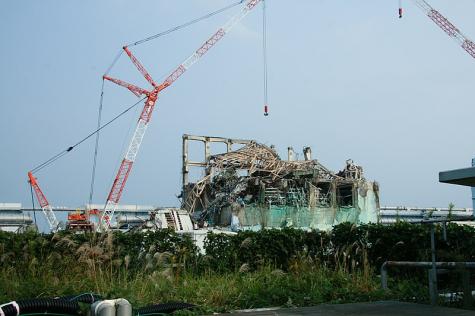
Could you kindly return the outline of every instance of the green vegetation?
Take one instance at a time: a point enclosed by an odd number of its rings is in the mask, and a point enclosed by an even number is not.
[[[253,232],[242,232],[234,236],[209,234],[206,244],[206,255],[200,254],[189,237],[165,230],[151,233],[90,235],[61,233],[53,235],[41,235],[33,232],[22,234],[0,233],[0,302],[37,297],[50,297],[91,292],[99,293],[105,297],[125,297],[135,306],[174,301],[183,301],[200,305],[203,312],[275,306],[307,306],[327,302],[331,303],[394,299],[427,301],[426,275],[420,271],[398,270],[393,273],[389,292],[381,291],[377,274],[381,263],[387,260],[426,260],[430,259],[428,227],[401,223],[394,226],[366,225],[357,227],[347,224],[338,225],[331,233],[288,229]],[[475,229],[450,224],[447,232],[449,244],[438,238],[438,260],[457,261],[475,261]]]

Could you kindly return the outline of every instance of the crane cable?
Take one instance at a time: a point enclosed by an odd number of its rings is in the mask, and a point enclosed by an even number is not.
[[[97,157],[99,144],[100,132],[98,131],[96,135],[95,144],[93,163],[90,188],[89,199],[89,204],[91,204],[93,199],[94,191],[95,176],[97,163]],[[102,82],[100,98],[98,113],[97,125],[97,129],[99,129],[101,125],[102,111],[103,107],[104,85],[105,81],[103,78]]]
[[[126,109],[117,115],[106,123],[95,130],[80,140],[76,143],[66,149],[55,155],[51,158],[31,170],[32,173],[35,173],[48,166],[53,162],[72,150],[76,147],[84,142],[88,139],[93,136],[106,127],[123,115],[130,111],[133,108],[147,98],[143,96],[140,100],[126,108]]]
[[[180,25],[171,28],[138,41],[125,45],[125,47],[132,46],[136,46],[144,43],[150,41],[179,30],[194,24],[218,14],[228,10],[242,3],[246,0],[241,0],[236,2],[217,10],[200,17],[192,20]],[[97,158],[100,134],[98,129],[96,136],[96,139],[93,160],[89,198],[89,204],[91,204],[93,199],[94,191],[95,176],[97,164]],[[102,110],[103,106],[104,88],[104,80],[103,78],[99,105],[97,127],[99,129],[101,122]],[[121,49],[105,72],[103,76],[107,76],[118,61],[124,51],[125,50]]]
[[[104,76],[108,75],[109,73],[118,61],[121,56],[123,52],[123,49],[120,49],[118,53],[104,73],[102,81],[100,97],[98,113],[97,128],[98,129],[100,128],[101,124],[102,113],[103,105],[104,89],[105,81]],[[95,176],[97,163],[97,158],[99,143],[100,135],[99,130],[96,135],[94,154],[92,171],[89,198],[89,204],[91,204],[93,199],[94,191]]]
[[[201,21],[228,10],[238,5],[243,3],[245,0],[241,0],[236,2],[217,10],[200,17],[192,20],[183,24],[173,27],[167,30],[148,37],[130,44],[126,45],[127,47],[130,46],[135,46],[149,41],[168,34],[186,27],[194,24]]]
[[[89,135],[83,140],[72,146],[71,146],[55,155],[41,164],[32,169],[31,172],[34,173],[48,166],[72,150],[76,146],[93,135],[97,133],[103,128],[111,123],[119,117],[126,113],[130,109],[129,107],[126,111],[121,113],[110,121],[105,125],[101,127],[99,125],[95,131]],[[123,52],[122,48],[107,69],[104,75],[107,75],[118,61]],[[101,93],[99,110],[99,114],[101,117],[104,86],[104,80],[103,78]],[[137,103],[132,106],[138,105]],[[100,123],[100,117],[98,121]]]
[[[263,7],[263,12],[262,25],[263,37],[262,35],[263,41],[262,45],[263,53],[263,78],[264,100],[264,116],[268,116],[269,114],[268,109],[269,111],[268,104],[268,76],[267,53],[267,37],[266,8],[266,4],[265,0],[262,1]]]
[[[68,153],[76,147],[94,135],[96,135],[96,143],[94,152],[93,167],[91,178],[91,186],[89,200],[91,203],[93,196],[93,191],[97,161],[97,157],[99,141],[99,132],[113,122],[133,108],[138,104],[145,99],[145,97],[127,108],[105,124],[101,126],[101,121],[103,104],[104,90],[104,81],[103,79],[101,91],[98,114],[97,129],[73,145],[68,147],[31,170],[33,174],[48,166]],[[155,39],[194,24],[230,9],[244,2],[246,0],[240,0],[236,2],[217,10],[185,23],[171,28],[167,30],[148,37],[125,46],[135,46]],[[116,64],[123,53],[123,49],[120,50],[113,60],[109,67],[105,71],[104,75],[108,74]]]

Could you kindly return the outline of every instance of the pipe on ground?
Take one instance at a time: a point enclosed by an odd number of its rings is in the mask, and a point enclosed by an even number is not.
[[[58,299],[44,298],[38,299],[24,300],[18,301],[14,301],[1,305],[0,306],[0,316],[17,316],[21,314],[44,313],[44,314],[51,313],[71,315],[78,315],[79,309],[79,304],[75,301],[70,301]]]

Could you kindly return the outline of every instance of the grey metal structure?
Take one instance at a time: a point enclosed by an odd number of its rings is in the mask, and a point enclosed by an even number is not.
[[[429,269],[428,273],[429,279],[429,288],[431,304],[436,306],[437,302],[438,291],[437,278],[437,270],[440,265],[448,269],[461,268],[465,269],[463,273],[464,293],[464,302],[468,308],[472,303],[472,294],[470,286],[470,274],[467,269],[475,269],[475,262],[441,263],[436,262],[436,254],[435,231],[434,224],[441,224],[442,226],[443,239],[447,242],[447,233],[446,231],[447,223],[458,221],[473,221],[473,217],[468,218],[438,219],[429,219],[420,221],[419,224],[425,224],[430,226],[431,259],[431,262],[385,262],[381,267],[381,282],[383,289],[387,289],[387,265],[398,266],[403,266],[417,268],[424,268]]]
[[[32,219],[30,215],[23,212],[21,203],[0,203],[0,231],[19,232],[23,232],[29,229],[34,227]]]
[[[475,157],[472,161],[472,167],[439,172],[439,182],[444,183],[462,185],[471,187],[472,195],[472,203],[474,211],[475,209]]]
[[[430,208],[410,207],[400,206],[396,207],[386,206],[380,207],[380,223],[387,225],[393,224],[397,222],[403,221],[411,223],[418,223],[423,220],[432,219],[461,218],[470,218],[473,214],[473,209],[469,208]],[[472,222],[464,222],[464,224],[470,225]]]
[[[420,262],[398,261],[387,261],[382,264],[380,271],[381,273],[381,285],[384,290],[388,290],[388,267],[399,267],[420,268],[428,270],[429,282],[432,302],[434,306],[437,298],[436,290],[433,285],[436,281],[433,274],[434,268],[438,269],[457,270],[462,272],[463,276],[463,290],[464,307],[472,307],[472,291],[470,285],[470,270],[475,270],[475,262]]]
[[[189,183],[189,177],[190,167],[194,167],[205,168],[209,159],[212,155],[210,147],[211,143],[217,143],[226,144],[226,153],[230,153],[233,149],[233,145],[245,145],[250,144],[253,140],[236,139],[217,137],[204,136],[190,135],[184,134],[182,137],[182,157],[183,161],[182,180],[182,186],[183,192],[186,192],[185,188]],[[202,142],[204,146],[204,161],[189,161],[189,145],[190,141]],[[183,196],[183,201],[185,198]]]
[[[470,167],[468,168],[456,169],[452,170],[439,172],[439,182],[451,184],[454,184],[475,187],[475,167]]]

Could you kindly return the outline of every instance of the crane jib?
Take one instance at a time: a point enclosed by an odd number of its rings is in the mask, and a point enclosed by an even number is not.
[[[131,60],[138,70],[153,87],[151,90],[146,90],[117,79],[112,80],[105,77],[104,78],[124,87],[136,94],[140,93],[148,96],[126,153],[114,181],[106,203],[100,224],[103,229],[109,229],[116,208],[122,194],[133,163],[138,152],[149,121],[151,117],[159,92],[169,86],[179,78],[195,63],[213,47],[219,41],[223,38],[225,34],[251,11],[261,0],[248,0],[238,14],[231,18],[224,26],[220,28],[189,57],[174,70],[165,80],[161,85],[157,86],[150,75],[144,67],[126,46],[123,48]]]

